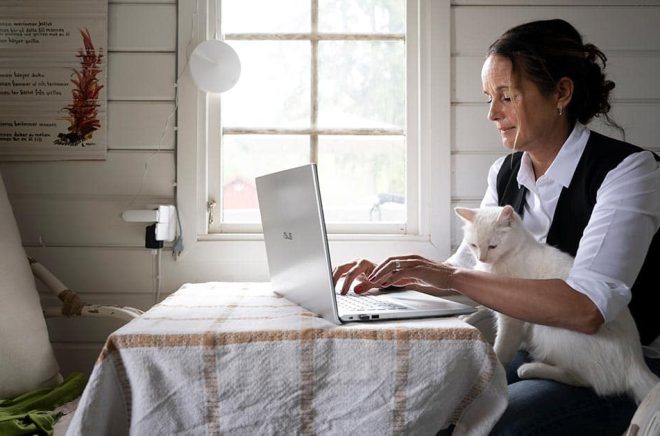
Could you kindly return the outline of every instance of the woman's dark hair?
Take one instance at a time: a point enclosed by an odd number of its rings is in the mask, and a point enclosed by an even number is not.
[[[604,115],[608,124],[622,130],[608,115],[611,108],[610,101],[610,94],[615,85],[614,81],[606,80],[604,72],[607,58],[594,44],[583,44],[581,35],[572,25],[562,19],[552,19],[526,23],[512,28],[507,31],[489,47],[488,54],[503,56],[511,61],[514,77],[520,70],[525,77],[535,83],[543,94],[548,95],[555,91],[559,80],[564,77],[570,78],[574,85],[573,96],[566,110],[570,121],[579,121],[585,125],[595,116]]]

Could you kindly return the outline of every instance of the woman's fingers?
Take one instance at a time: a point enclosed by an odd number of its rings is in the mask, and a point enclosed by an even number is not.
[[[357,261],[354,261],[347,263],[334,268],[333,271],[333,284],[336,286],[339,279],[347,272],[357,264]]]
[[[349,292],[352,286],[355,293],[360,294],[367,292],[372,289],[389,286],[402,286],[437,295],[445,292],[447,274],[454,269],[442,263],[437,263],[417,255],[390,257],[378,265],[364,259],[355,260],[339,266],[333,270],[333,281],[336,287],[342,278],[344,279],[339,293],[344,294]]]
[[[347,293],[354,281],[359,280],[363,282],[357,285],[355,291],[358,293],[363,293],[372,288],[371,284],[367,281],[365,281],[366,275],[371,273],[373,270],[375,265],[371,262],[365,259],[361,259],[338,267],[336,272],[333,276],[333,281],[337,276],[337,280],[343,276],[344,280],[340,292],[343,295]]]

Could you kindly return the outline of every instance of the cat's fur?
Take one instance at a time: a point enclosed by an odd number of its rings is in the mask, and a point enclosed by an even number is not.
[[[639,335],[629,310],[625,308],[615,320],[603,324],[596,334],[590,335],[564,329],[523,322],[496,312],[497,324],[497,333],[494,346],[498,358],[506,366],[521,347],[525,348],[533,358],[533,362],[524,364],[517,369],[520,378],[543,378],[579,386],[591,386],[599,396],[628,393],[639,403],[659,380],[648,368],[644,361]],[[486,271],[503,276],[534,279],[567,278],[573,262],[573,257],[549,245],[538,242],[523,226],[521,219],[510,206],[478,209],[456,208],[456,213],[464,220],[464,242],[469,245],[477,261],[475,269]]]

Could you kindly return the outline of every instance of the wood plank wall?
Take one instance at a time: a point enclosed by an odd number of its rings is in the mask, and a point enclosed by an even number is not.
[[[144,225],[123,222],[119,216],[123,210],[173,202],[175,175],[175,137],[171,122],[164,128],[175,107],[174,88],[176,65],[176,0],[109,0],[108,113],[108,160],[83,162],[4,163],[0,165],[27,252],[41,261],[88,302],[130,305],[145,309],[152,305],[154,258],[150,250],[143,249]],[[660,151],[660,87],[656,76],[660,66],[660,1],[617,2],[613,0],[594,2],[560,0],[524,1],[456,0],[452,7],[452,205],[477,206],[485,188],[485,176],[491,163],[504,153],[497,134],[486,118],[487,107],[481,94],[480,71],[484,50],[502,32],[513,25],[533,19],[560,17],[573,22],[589,42],[595,43],[610,57],[609,72],[616,84],[614,116],[626,129],[628,141]],[[186,281],[229,280],[264,280],[266,272],[264,256],[241,260],[234,241],[208,242],[199,245],[222,244],[222,250],[211,259],[202,254],[175,264],[163,253],[163,293],[170,292]],[[111,320],[49,320],[49,330],[63,371],[80,370],[89,372],[107,334],[121,324]],[[452,220],[452,244],[460,242],[461,232],[456,220]],[[42,289],[44,305],[55,301]],[[609,131],[598,123],[597,130]]]
[[[166,129],[166,121],[175,110],[176,38],[176,0],[138,1],[109,0],[108,76],[108,152],[106,161],[72,162],[1,163],[0,167],[27,252],[45,265],[87,302],[129,305],[142,308],[150,307],[153,299],[153,255],[144,246],[144,224],[125,223],[120,217],[122,211],[130,208],[141,209],[153,204],[168,204],[174,202],[175,161],[174,116]],[[89,372],[108,333],[122,324],[113,320],[70,320],[54,319],[48,321],[52,341],[63,372],[78,370]],[[42,288],[42,305],[57,305],[55,299]]]
[[[660,67],[660,2],[625,2],[607,1],[595,2],[571,1],[501,1],[497,2],[464,0],[454,2],[452,9],[452,202],[454,206],[478,207],[486,188],[486,174],[492,162],[505,153],[498,134],[486,117],[488,108],[481,90],[480,72],[487,46],[507,29],[523,22],[540,19],[561,18],[573,24],[583,36],[584,40],[598,46],[608,57],[607,69],[609,78],[615,82],[612,116],[625,129],[627,141],[656,151],[660,151],[660,83],[657,78]],[[458,246],[462,237],[460,221],[454,217],[452,223],[452,247]],[[595,130],[620,138],[617,132],[597,119],[589,126]]]

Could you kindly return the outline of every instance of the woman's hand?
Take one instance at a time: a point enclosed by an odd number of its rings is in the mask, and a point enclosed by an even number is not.
[[[455,294],[448,283],[451,275],[456,268],[448,264],[435,262],[417,255],[390,257],[374,269],[364,282],[371,288],[393,286],[416,290],[438,296]]]
[[[354,281],[358,280],[360,283],[354,287],[354,293],[363,293],[374,287],[372,284],[367,281],[367,276],[373,272],[375,268],[375,264],[369,260],[363,259],[359,259],[339,266],[334,268],[333,273],[333,283],[336,286],[340,278],[345,278],[340,292],[343,296],[349,291]]]

